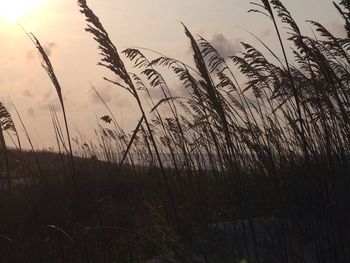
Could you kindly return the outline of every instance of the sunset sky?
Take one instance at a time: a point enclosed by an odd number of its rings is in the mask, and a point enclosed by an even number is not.
[[[54,145],[52,125],[48,108],[49,104],[58,106],[55,91],[41,65],[41,59],[32,43],[17,23],[21,24],[27,31],[33,32],[46,48],[62,86],[71,130],[75,135],[77,130],[88,140],[97,126],[96,116],[99,117],[107,113],[90,88],[90,82],[99,90],[127,131],[132,129],[140,115],[128,94],[116,87],[112,87],[102,79],[112,74],[96,65],[99,60],[97,46],[90,35],[84,31],[85,21],[74,0],[17,0],[21,7],[9,6],[12,0],[0,1],[0,14],[0,85],[1,89],[0,98],[6,105],[9,97],[14,101],[37,146],[41,147],[38,132],[44,145]],[[163,0],[89,0],[88,4],[100,18],[119,51],[132,46],[151,48],[167,55],[178,58],[190,64],[191,60],[189,43],[184,34],[180,22],[184,22],[194,34],[199,34],[207,39],[225,56],[232,55],[239,51],[239,42],[243,41],[256,44],[255,40],[241,28],[249,30],[260,37],[274,49],[278,48],[271,23],[262,15],[247,13],[250,8],[249,1],[243,0],[179,0],[175,1]],[[296,21],[301,24],[308,19],[320,21],[336,34],[343,34],[339,18],[330,0],[286,0],[282,2],[289,8]],[[311,34],[310,27],[304,23],[303,31]],[[174,89],[178,88],[175,80],[169,79],[170,84],[174,82]],[[154,56],[154,54],[146,51],[147,55]],[[10,112],[14,115],[13,109],[9,106]]]

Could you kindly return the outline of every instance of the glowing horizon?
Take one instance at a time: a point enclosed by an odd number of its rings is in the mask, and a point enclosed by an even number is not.
[[[117,119],[127,131],[134,129],[139,120],[139,113],[133,109],[133,103],[124,90],[114,88],[104,81],[103,77],[110,77],[104,69],[95,65],[99,58],[96,43],[84,30],[86,24],[75,1],[67,0],[0,0],[0,35],[2,42],[0,49],[0,101],[11,108],[7,98],[11,96],[24,120],[30,122],[32,127],[41,127],[40,132],[41,139],[36,136],[33,140],[33,144],[40,145],[42,140],[55,146],[56,142],[52,129],[49,105],[58,105],[48,79],[41,65],[41,59],[38,55],[33,44],[18,24],[28,32],[34,33],[48,52],[61,83],[71,121],[84,133],[83,137],[88,138],[94,136],[95,123],[90,116],[105,114],[105,110],[89,87],[89,82],[94,85],[108,102],[112,110],[116,113]],[[218,6],[209,0],[192,0],[164,1],[160,0],[142,1],[134,0],[128,1],[88,0],[94,12],[98,15],[119,51],[131,46],[146,47],[182,61],[189,65],[193,65],[193,59],[189,44],[179,20],[184,22],[194,35],[199,34],[219,49],[222,55],[226,57],[240,51],[240,42],[256,43],[255,39],[242,28],[254,33],[270,47],[278,52],[280,48],[276,40],[272,25],[265,17],[246,12],[252,7],[247,0],[222,0]],[[309,25],[303,21],[309,19],[321,22],[337,36],[344,36],[343,22],[329,0],[296,1],[285,1],[287,7],[300,26],[302,31],[311,34]],[[175,78],[169,78],[169,84],[180,97],[182,95]],[[152,59],[157,56],[149,51],[146,55]],[[200,4],[202,12],[197,12]],[[264,47],[257,47],[263,51]]]
[[[9,23],[12,23],[17,22],[22,18],[33,13],[34,12],[43,4],[44,0],[0,0],[0,18]]]

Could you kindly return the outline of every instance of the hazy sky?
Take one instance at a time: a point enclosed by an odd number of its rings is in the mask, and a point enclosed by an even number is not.
[[[200,34],[210,41],[226,57],[239,51],[239,42],[243,40],[250,43],[257,43],[242,27],[256,34],[274,48],[278,48],[270,22],[262,15],[246,13],[251,6],[247,0],[130,0],[89,0],[88,4],[100,18],[119,50],[131,46],[146,47],[191,63],[189,43],[184,34],[180,22],[184,22],[194,34]],[[82,134],[89,137],[97,125],[96,118],[107,113],[90,89],[89,82],[95,85],[109,104],[126,129],[132,129],[140,115],[128,94],[116,87],[112,87],[101,78],[112,75],[96,65],[99,59],[97,46],[88,33],[84,31],[85,22],[84,17],[80,14],[75,0],[28,0],[39,2],[38,6],[22,14],[17,20],[29,31],[33,32],[47,49],[62,87],[67,107],[71,130],[75,132],[78,128]],[[40,146],[37,131],[45,145],[54,145],[52,126],[48,109],[49,104],[58,105],[54,88],[40,65],[41,61],[32,43],[15,22],[9,20],[7,15],[0,11],[0,85],[1,90],[0,99],[7,105],[8,97],[12,98],[20,112],[37,145]],[[343,34],[339,18],[330,0],[283,0],[296,20],[304,25],[303,30],[310,33],[310,27],[303,22],[309,18],[320,21],[337,34]],[[10,1],[0,1],[0,10]],[[14,114],[10,106],[9,111]],[[146,54],[152,56],[151,52]]]

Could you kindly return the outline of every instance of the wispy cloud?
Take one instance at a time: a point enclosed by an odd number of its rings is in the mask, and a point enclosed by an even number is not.
[[[52,55],[53,49],[55,49],[57,46],[58,45],[54,42],[49,42],[49,43],[44,45],[44,47],[43,47],[46,53],[49,57]]]
[[[33,107],[29,107],[27,110],[27,112],[29,116],[34,118],[35,117],[37,116],[35,111]]]
[[[106,103],[110,103],[112,100],[112,91],[113,93],[112,87],[108,86],[102,86],[96,88],[98,92],[102,98]],[[101,102],[101,101],[98,95],[92,90],[91,91],[91,99],[94,104],[100,104]]]
[[[43,99],[45,100],[49,100],[53,94],[53,92],[54,91],[51,90],[47,91],[45,94],[44,92]]]
[[[26,59],[28,63],[29,62],[35,59],[36,58],[35,53],[37,53],[33,50],[29,50],[31,51],[27,51],[26,55]]]
[[[23,91],[23,95],[27,97],[33,98],[34,96],[31,91],[32,90],[26,89],[24,90]]]
[[[240,50],[240,46],[239,41],[232,41],[226,38],[223,34],[219,33],[214,35],[213,36],[211,40],[209,40],[209,41],[212,46],[219,52],[221,56],[226,57],[231,56],[235,54]]]
[[[45,111],[50,110],[50,106],[52,106],[55,111],[59,112],[63,109],[61,109],[61,105],[58,98],[54,98],[54,99],[48,101],[46,100],[39,103],[40,106],[39,107],[40,110],[44,110]]]
[[[35,50],[34,49],[32,50],[27,51],[26,56],[27,63],[28,62],[35,60],[37,58],[41,59],[41,55]],[[45,51],[49,58],[52,54],[54,49],[57,48],[57,44],[54,42],[51,42],[44,44],[43,47]]]

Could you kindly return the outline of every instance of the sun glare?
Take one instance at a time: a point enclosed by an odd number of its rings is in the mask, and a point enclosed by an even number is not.
[[[29,14],[35,10],[44,0],[0,0],[0,17],[8,22],[16,22],[21,18]]]

